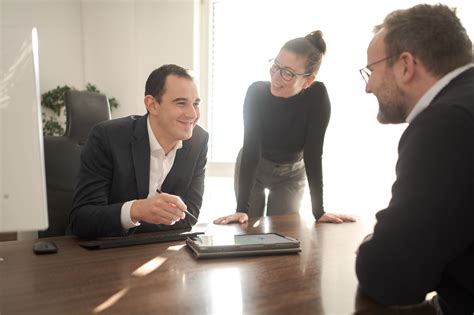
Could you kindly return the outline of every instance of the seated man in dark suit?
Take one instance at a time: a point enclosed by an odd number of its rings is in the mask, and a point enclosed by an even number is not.
[[[83,238],[126,235],[131,233],[190,228],[197,221],[183,211],[187,210],[198,218],[202,201],[207,153],[208,133],[196,124],[200,115],[198,94],[195,82],[186,70],[176,65],[165,65],[153,71],[146,82],[144,102],[148,113],[143,116],[132,116],[103,122],[93,128],[82,151],[81,162],[70,221],[71,231],[76,235]]]
[[[442,5],[418,5],[412,8],[393,12],[386,17],[383,23],[375,28],[375,34],[367,50],[368,66],[360,71],[366,81],[366,92],[375,94],[379,103],[378,120],[382,123],[409,123],[399,142],[396,170],[397,177],[392,189],[392,197],[388,207],[377,214],[377,222],[372,236],[367,238],[360,247],[356,263],[356,270],[361,290],[378,302],[387,305],[409,305],[423,302],[427,293],[435,290],[438,294],[432,302],[444,314],[473,314],[474,310],[474,65],[472,61],[472,43],[454,10]]]

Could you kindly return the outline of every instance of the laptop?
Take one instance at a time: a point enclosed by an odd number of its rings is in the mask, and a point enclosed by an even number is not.
[[[287,254],[295,254],[301,252],[300,242],[293,238],[276,233],[257,233],[255,234],[225,235],[196,235],[186,239],[187,246],[191,251],[195,258],[207,258],[230,257],[243,256],[264,255]]]

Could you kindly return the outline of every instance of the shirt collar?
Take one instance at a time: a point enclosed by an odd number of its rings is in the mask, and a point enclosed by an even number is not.
[[[416,116],[429,106],[432,101],[440,91],[452,81],[452,80],[463,72],[473,67],[474,67],[474,63],[471,63],[460,67],[450,72],[444,76],[431,87],[420,99],[416,104],[406,119],[408,123],[412,122]]]
[[[149,138],[150,152],[151,154],[160,150],[164,153],[164,150],[156,138],[151,128],[149,115],[147,118],[147,129]],[[182,148],[182,142],[180,139],[172,150],[177,150]]]

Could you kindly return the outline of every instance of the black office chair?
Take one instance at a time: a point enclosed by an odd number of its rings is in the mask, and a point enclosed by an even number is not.
[[[65,93],[66,121],[66,130],[64,135],[59,137],[51,136],[45,136],[44,141],[45,165],[47,191],[49,226],[48,230],[39,232],[39,237],[48,237],[65,235],[68,224],[76,178],[79,169],[81,149],[85,142],[89,132],[93,125],[111,118],[109,103],[107,97],[102,94],[91,92],[70,90]]]

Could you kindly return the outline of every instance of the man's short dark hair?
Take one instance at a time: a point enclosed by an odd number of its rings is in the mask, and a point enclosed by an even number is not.
[[[385,18],[382,24],[375,27],[373,32],[377,32],[384,27],[386,33],[384,41],[386,48],[386,56],[394,56],[406,51],[411,53],[423,63],[429,72],[438,76],[442,76],[459,67],[467,64],[473,61],[472,50],[472,43],[459,19],[456,15],[456,10],[440,4],[434,5],[420,4],[408,9],[394,11]],[[394,63],[394,59],[388,61],[389,65]]]
[[[185,68],[172,64],[168,64],[160,67],[151,72],[146,82],[145,87],[145,96],[148,95],[154,96],[159,103],[165,91],[165,87],[166,79],[169,75],[174,75],[176,76],[193,80],[192,76],[188,72]]]

